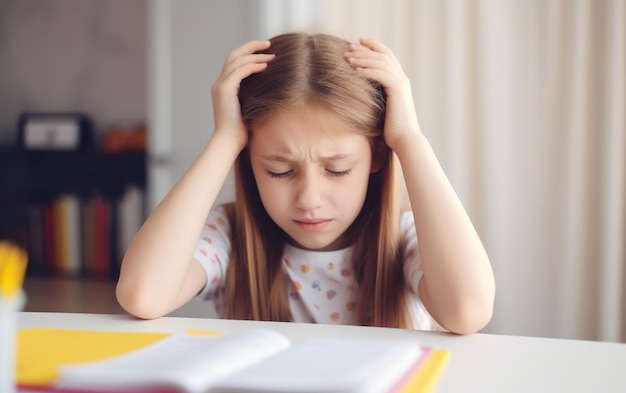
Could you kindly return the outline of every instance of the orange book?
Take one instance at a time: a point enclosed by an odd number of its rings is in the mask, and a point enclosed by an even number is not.
[[[58,236],[57,241],[57,256],[59,263],[60,272],[69,276],[77,276],[80,274],[81,262],[81,256],[80,209],[78,198],[73,195],[67,194],[59,197],[55,204],[55,210],[57,217],[57,222],[56,227]]]
[[[47,203],[44,207],[44,229],[45,259],[45,267],[47,271],[53,273],[58,271],[58,263],[56,247],[57,235],[56,230],[54,205],[51,203]]]
[[[55,245],[56,272],[66,274],[68,270],[69,260],[69,251],[68,216],[67,218],[68,207],[66,203],[65,196],[58,197],[53,204],[54,217]]]
[[[87,276],[93,275],[94,258],[95,254],[94,249],[94,228],[93,197],[89,197],[81,201],[80,209],[81,241],[81,258],[82,262],[81,267],[81,271]]]

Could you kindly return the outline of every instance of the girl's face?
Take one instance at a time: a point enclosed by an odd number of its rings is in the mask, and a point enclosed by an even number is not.
[[[343,123],[323,110],[309,108],[301,111],[278,113],[267,119],[255,128],[249,146],[251,164],[263,205],[271,218],[301,248],[316,250],[334,250],[344,246],[343,235],[359,214],[364,202],[372,166],[372,148],[367,138],[354,132]]]

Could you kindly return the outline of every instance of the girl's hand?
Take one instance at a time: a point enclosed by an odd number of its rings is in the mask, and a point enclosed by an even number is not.
[[[215,122],[215,135],[220,134],[234,136],[242,148],[246,146],[248,139],[248,132],[242,118],[238,96],[241,81],[250,75],[265,70],[268,63],[276,56],[272,54],[258,54],[254,52],[270,48],[270,41],[251,41],[230,52],[224,63],[220,75],[211,88]]]
[[[410,82],[392,51],[380,42],[372,39],[361,39],[359,44],[352,44],[350,48],[345,55],[349,63],[364,77],[379,82],[383,87],[387,97],[384,135],[385,141],[390,148],[395,151],[397,147],[402,146],[405,137],[410,137],[420,132],[419,124],[414,106]]]

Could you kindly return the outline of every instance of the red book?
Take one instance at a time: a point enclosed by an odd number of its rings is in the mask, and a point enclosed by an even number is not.
[[[95,263],[94,270],[98,278],[105,278],[109,277],[110,261],[110,225],[109,214],[110,206],[109,202],[100,195],[97,195],[94,200],[94,221],[95,227],[94,232],[95,236]]]

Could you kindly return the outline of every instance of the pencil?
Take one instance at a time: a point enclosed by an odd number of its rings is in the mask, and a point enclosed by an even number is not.
[[[27,263],[27,253],[15,244],[7,241],[0,241],[0,295],[4,298],[9,298],[19,293],[22,287]]]

